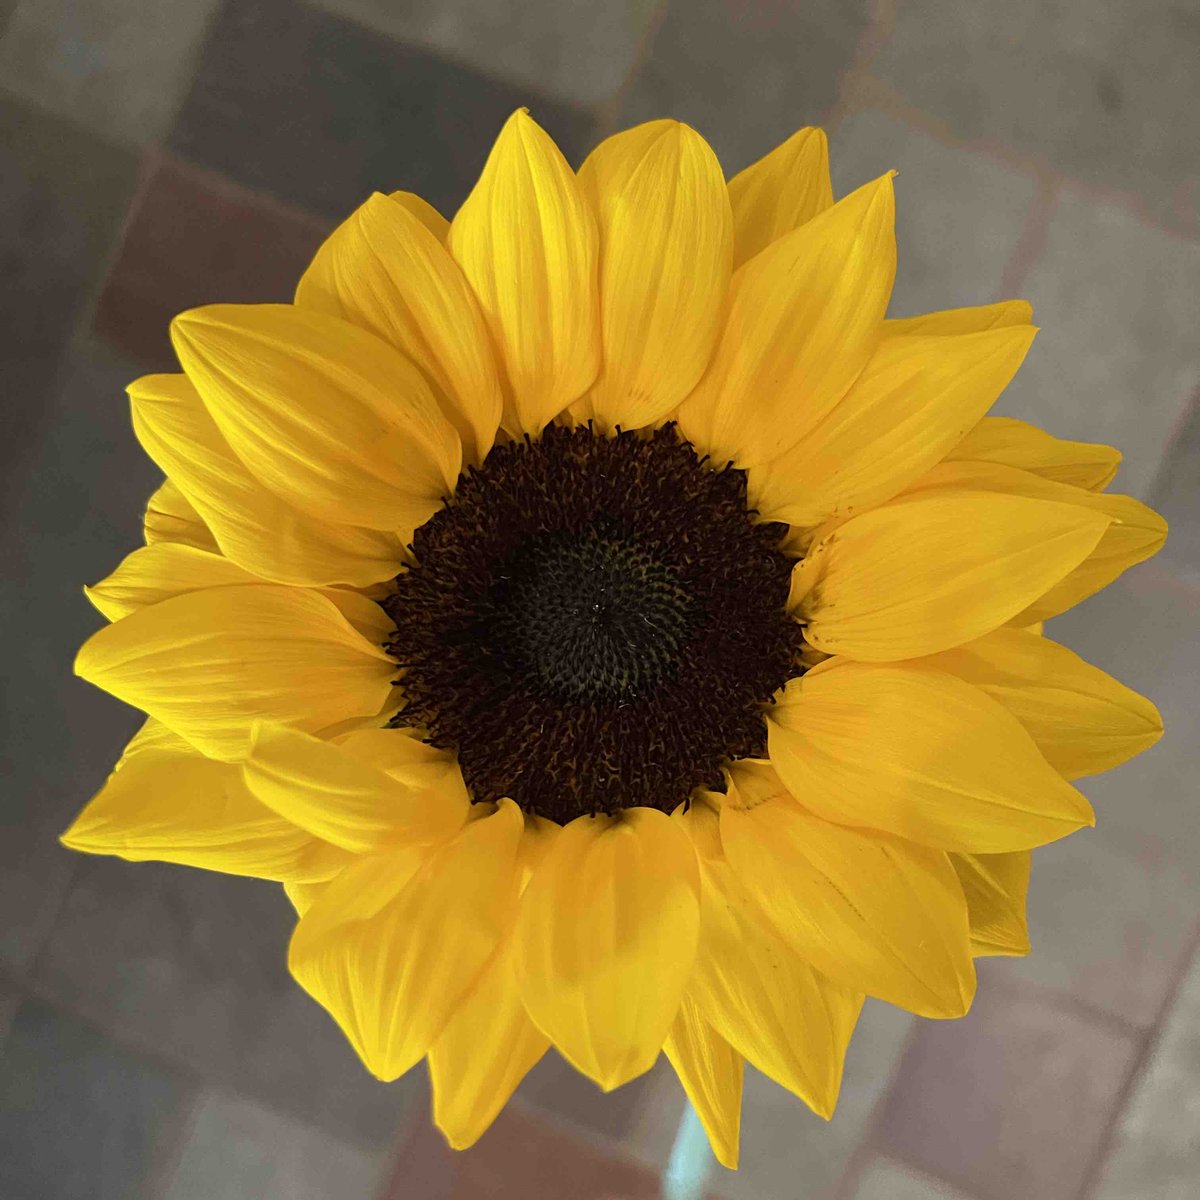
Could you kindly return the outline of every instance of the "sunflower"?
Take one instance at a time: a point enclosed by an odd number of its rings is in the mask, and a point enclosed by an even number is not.
[[[1105,492],[1120,454],[985,415],[1019,366],[1035,333],[1022,300],[885,320],[896,262],[890,173],[833,202],[823,133],[806,128],[727,183],[709,146],[685,124],[656,120],[604,140],[575,174],[540,126],[521,110],[504,125],[475,188],[450,223],[413,194],[374,195],[322,245],[289,305],[213,305],[181,314],[171,327],[183,374],[146,376],[129,387],[135,433],[168,479],[148,502],[144,545],[87,594],[110,622],[80,649],[77,673],[148,714],[108,781],[63,837],[76,850],[174,862],[282,882],[299,915],[288,957],[294,979],[331,1013],[372,1073],[390,1081],[427,1058],[437,1123],[455,1148],[472,1144],[550,1045],[606,1090],[639,1076],[665,1052],[725,1164],[735,1166],[744,1060],[830,1117],[849,1039],[867,994],[933,1019],[965,1014],[975,991],[974,956],[1028,952],[1024,905],[1032,849],[1094,822],[1072,779],[1112,767],[1155,742],[1162,728],[1154,706],[1041,634],[1040,623],[1089,596],[1162,545],[1165,523],[1137,500]]]

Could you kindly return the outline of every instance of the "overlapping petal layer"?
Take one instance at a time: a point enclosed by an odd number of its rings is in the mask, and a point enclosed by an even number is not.
[[[744,468],[766,463],[797,443],[833,409],[862,369],[877,343],[895,272],[894,202],[890,175],[865,186],[769,246],[739,269],[732,280],[728,315],[710,367],[697,388],[679,410],[679,426],[687,438],[719,462],[734,460]]]
[[[673,121],[654,121],[606,139],[589,156],[579,173],[579,185],[595,212],[600,242],[599,295],[603,364],[588,398],[589,409],[605,429],[618,424],[636,428],[661,419],[692,390],[710,358],[724,309],[732,262],[732,221],[730,203],[720,166],[707,143],[688,127]]]
[[[413,846],[440,841],[452,836],[468,819],[469,799],[458,772],[447,772],[431,786],[406,786],[382,767],[360,740],[337,745],[284,726],[258,726],[243,770],[248,788],[264,805],[323,839],[358,854],[374,852],[398,841]],[[392,741],[411,751],[414,763],[421,760],[420,742],[397,735]]]
[[[790,450],[750,473],[751,498],[764,517],[800,527],[815,526],[832,517],[844,516],[892,498],[940,460],[989,409],[1019,367],[1035,333],[1031,325],[1013,325],[976,333],[885,337],[841,402]]]
[[[1103,490],[1114,478],[1123,457],[1118,449],[1101,444],[1078,442],[1057,438],[1023,421],[1006,417],[986,417],[946,456],[946,462],[983,462],[1021,469],[1055,482],[1093,490]]]
[[[316,519],[284,501],[265,487],[231,449],[202,402],[194,386],[182,375],[146,376],[129,386],[134,429],[146,453],[166,472],[172,482],[157,492],[147,513],[147,540],[186,540],[202,549],[212,549],[190,516],[190,508],[207,527],[220,551],[240,566],[274,582],[301,586],[331,584],[368,585],[395,576],[402,558],[402,544],[395,534]],[[168,513],[160,510],[164,499],[172,506]]]
[[[685,835],[663,812],[635,807],[616,817],[581,817],[565,826],[535,871],[523,899],[517,933],[517,968],[523,1000],[532,1019],[571,1063],[609,1090],[650,1069],[675,1018],[694,961],[699,927],[699,882],[694,853]]]
[[[822,129],[807,127],[800,130],[771,152],[730,179],[728,187],[734,222],[734,266],[739,267],[779,238],[804,224],[834,204],[829,174],[828,141]]]
[[[1030,948],[1026,911],[1026,899],[1032,860],[1030,851],[1017,851],[1001,854],[952,854],[950,858],[963,889],[969,911],[972,954],[976,956],[1020,956],[1028,953]]]
[[[407,535],[429,518],[453,487],[461,465],[461,442],[443,415],[426,379],[412,361],[380,339],[340,318],[289,305],[213,305],[184,313],[172,322],[172,340],[183,367],[230,447],[262,483],[287,502],[319,519]]]
[[[743,1072],[743,1057],[702,1016],[696,1003],[685,995],[674,1023],[664,1043],[663,1051],[677,1074],[693,1107],[700,1118],[718,1161],[727,1168],[736,1169],[738,1165]]]
[[[378,713],[391,690],[395,667],[387,655],[356,632],[331,602],[313,591],[264,585],[259,587],[225,586],[176,596],[134,613],[94,634],[80,650],[74,667],[79,675],[158,719],[205,754],[223,761],[238,761],[248,752],[253,721],[277,722],[315,733],[347,718]]]
[[[521,109],[509,119],[493,147],[478,183],[452,222],[448,244],[480,303],[502,361],[508,385],[505,422],[513,432],[535,433],[588,389],[601,365],[601,345],[598,316],[596,222],[565,159],[545,132]]]
[[[768,766],[745,761],[731,768],[730,801],[722,806],[720,820],[721,843],[738,880],[794,953],[846,987],[882,998],[926,1017],[955,1017],[967,1012],[974,994],[975,978],[969,950],[967,910],[947,854],[879,832],[852,829],[828,823],[802,807]]]
[[[144,518],[144,540],[148,546],[164,542],[171,542],[189,545],[201,550],[219,550],[215,537],[194,507],[174,482],[167,478],[148,500]]]
[[[803,565],[809,588],[798,608],[810,642],[820,650],[868,661],[890,661],[934,652],[971,640],[1024,614],[1094,551],[1111,523],[1111,517],[1062,501],[957,489],[954,495],[917,495],[859,514],[816,541]]]
[[[221,872],[298,883],[329,879],[351,860],[348,854],[283,818],[260,803],[244,785],[237,766],[210,759],[152,719],[132,741],[102,789],[84,808],[61,838],[66,846],[81,852],[116,855],[131,861],[164,861]]]
[[[1090,804],[1049,765],[1022,724],[997,701],[953,674],[934,669],[844,662],[789,682],[779,703],[768,710],[770,760],[791,793],[816,814],[839,824],[880,830],[943,850],[992,853],[1032,848],[1094,823]]]
[[[1023,625],[1055,616],[1101,590],[1130,567],[1154,555],[1166,540],[1167,528],[1163,518],[1136,498],[1073,487],[1035,473],[991,462],[966,461],[941,463],[914,484],[907,494],[916,497],[939,495],[956,498],[981,489],[998,496],[1024,497],[1053,504],[1076,506],[1080,510],[1108,520],[1107,528],[1092,550],[1082,561],[1013,619],[1016,624]]]
[[[701,932],[695,967],[687,992],[697,1015],[755,1067],[801,1098],[821,1116],[831,1117],[840,1087],[844,1054],[863,1002],[862,990],[836,982],[818,970],[771,920],[787,904],[784,900],[772,910],[736,870],[754,852],[739,831],[740,818],[728,818],[700,800],[678,819],[697,843],[722,841],[725,829],[733,828],[732,864],[721,851],[699,853],[701,880]],[[719,1123],[728,1129],[727,1115]]]
[[[1003,705],[1026,729],[1047,762],[1069,780],[1114,768],[1154,744],[1162,734],[1162,720],[1152,703],[1058,643],[1023,629],[1003,628],[957,648],[914,662],[912,666],[946,671],[971,684]]]
[[[404,1073],[429,1051],[512,927],[518,892],[518,851],[523,826],[520,810],[507,800],[492,812],[469,822],[454,839],[424,853],[408,845],[363,857],[323,891],[297,924],[289,952],[289,966],[296,980],[334,1016],[374,1074],[388,1081]]]
[[[458,430],[471,461],[481,462],[494,442],[501,416],[502,394],[484,319],[467,281],[422,216],[394,198],[376,193],[326,240],[298,285],[295,304],[351,321],[393,345],[418,365],[434,384],[443,408]]]

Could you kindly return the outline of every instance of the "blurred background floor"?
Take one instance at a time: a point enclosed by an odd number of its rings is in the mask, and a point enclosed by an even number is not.
[[[761,1076],[747,1076],[741,1173],[714,1172],[711,1196],[734,1200],[1186,1200],[1200,1194],[1200,816],[1195,781],[1200,763],[1200,151],[1200,4],[1195,0],[878,0],[79,0],[0,0],[0,356],[6,372],[2,547],[7,731],[0,831],[0,1195],[6,1200],[628,1200],[654,1197],[684,1099],[662,1068],[608,1097],[548,1059],[476,1149],[454,1156],[428,1124],[426,1085],[418,1073],[390,1087],[370,1080],[325,1015],[288,981],[282,958],[292,913],[277,887],[182,869],[68,855],[55,836],[102,780],[137,717],[69,676],[74,647],[100,622],[79,593],[138,543],[142,506],[157,477],[131,436],[123,385],[141,372],[173,366],[165,327],[177,310],[212,301],[284,300],[321,237],[372,190],[415,189],[452,214],[509,110],[526,103],[576,163],[605,132],[656,115],[684,118],[709,137],[731,174],[805,123],[829,128],[838,193],[897,167],[900,268],[894,314],[1027,295],[1044,330],[999,409],[1069,437],[1113,442],[1127,453],[1116,486],[1163,507],[1174,528],[1165,552],[1053,626],[1052,634],[1158,702],[1168,731],[1156,750],[1085,788],[1099,809],[1099,827],[1037,854],[1031,902],[1032,956],[984,962],[978,1005],[961,1023],[921,1023],[871,1002],[850,1053],[840,1111],[828,1126]]]

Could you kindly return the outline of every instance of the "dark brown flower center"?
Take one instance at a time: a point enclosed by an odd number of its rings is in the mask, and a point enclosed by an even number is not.
[[[413,536],[414,564],[397,577],[395,593],[382,603],[398,628],[388,648],[402,668],[404,707],[393,723],[421,728],[431,743],[454,750],[474,801],[511,798],[526,810],[564,823],[579,815],[644,805],[670,812],[698,786],[720,789],[722,763],[765,753],[763,706],[788,679],[799,673],[800,630],[784,611],[793,560],[776,548],[786,526],[756,523],[747,507],[744,472],[710,467],[668,426],[647,436],[621,432],[611,437],[551,425],[540,438],[496,446],[481,468],[464,473],[452,499]]]

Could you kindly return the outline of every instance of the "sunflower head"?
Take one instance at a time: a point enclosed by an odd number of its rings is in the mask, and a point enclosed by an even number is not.
[[[895,267],[891,173],[834,202],[823,133],[807,128],[727,183],[705,140],[677,121],[654,121],[604,140],[576,173],[524,110],[508,120],[471,195],[450,223],[410,193],[373,196],[323,244],[288,305],[211,306],[181,314],[171,328],[183,373],[142,378],[129,387],[136,435],[167,477],[146,508],[145,543],[87,594],[110,622],[79,651],[78,673],[148,714],[111,777],[63,837],[76,850],[182,863],[282,882],[299,915],[288,958],[294,978],[331,1013],[372,1073],[390,1080],[428,1058],[436,1120],[454,1146],[471,1145],[550,1045],[606,1089],[669,1057],[724,1163],[736,1165],[742,1067],[747,1060],[829,1117],[854,1023],[867,994],[930,1017],[958,1017],[972,1003],[975,956],[1028,952],[1023,906],[1033,849],[1093,821],[1072,779],[1112,767],[1155,742],[1162,728],[1153,705],[1043,635],[1042,622],[1091,595],[1163,543],[1163,520],[1136,500],[1106,492],[1120,454],[987,415],[1033,340],[1030,306],[1019,301],[886,320]]]

